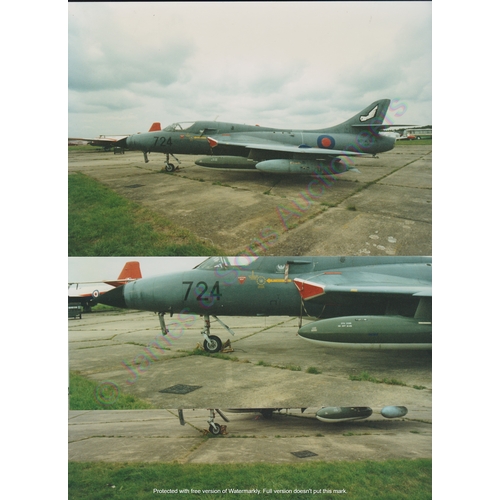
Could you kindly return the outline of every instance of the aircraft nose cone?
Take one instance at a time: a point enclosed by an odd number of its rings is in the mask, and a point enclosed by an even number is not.
[[[109,291],[105,293],[101,294],[97,300],[99,304],[100,303],[110,306],[121,308],[127,308],[124,297],[124,288],[128,285],[123,285]]]

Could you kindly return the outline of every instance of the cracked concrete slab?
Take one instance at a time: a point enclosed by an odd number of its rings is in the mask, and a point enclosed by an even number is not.
[[[219,246],[224,254],[236,254],[251,250],[274,255],[365,255],[431,255],[432,183],[431,146],[401,145],[375,159],[358,158],[354,165],[361,173],[350,172],[332,177],[282,176],[253,172],[222,171],[195,166],[196,156],[180,155],[181,167],[176,173],[168,174],[163,171],[163,154],[150,155],[151,161],[146,165],[140,152],[128,152],[124,155],[114,155],[108,152],[69,152],[69,173],[81,172],[106,185],[119,194],[164,216],[174,223]],[[383,226],[388,235],[396,239],[398,244],[366,246],[367,234],[356,225],[359,220],[375,226]],[[402,226],[410,227],[412,231],[402,230]],[[353,219],[356,223],[348,224]]]

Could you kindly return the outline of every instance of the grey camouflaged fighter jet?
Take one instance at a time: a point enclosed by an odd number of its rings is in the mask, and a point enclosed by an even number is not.
[[[107,292],[98,301],[116,307],[158,312],[163,335],[179,338],[175,328],[183,332],[183,320],[173,320],[172,332],[165,325],[164,314],[180,314],[179,318],[186,318],[184,325],[192,326],[197,315],[204,316],[203,345],[205,350],[213,353],[221,350],[222,340],[210,333],[210,316],[214,317],[229,333],[234,334],[217,316],[296,316],[300,318],[298,334],[305,339],[333,346],[387,349],[431,349],[432,287],[431,257],[258,257],[240,256],[236,257],[210,257],[191,270],[138,280]],[[317,319],[302,326],[303,315]]]
[[[348,120],[338,125],[322,129],[306,131],[263,127],[213,121],[200,121],[185,123],[175,123],[159,131],[132,135],[120,142],[128,149],[143,151],[145,162],[148,162],[148,153],[157,152],[166,154],[165,169],[170,172],[175,170],[175,165],[170,162],[170,155],[177,159],[174,154],[210,155],[194,161],[201,166],[215,168],[247,170],[254,170],[282,174],[312,174],[328,168],[329,173],[342,173],[348,170],[355,170],[351,165],[353,156],[372,156],[393,149],[396,138],[380,132],[390,124],[383,125],[390,102],[389,98],[375,102]]]

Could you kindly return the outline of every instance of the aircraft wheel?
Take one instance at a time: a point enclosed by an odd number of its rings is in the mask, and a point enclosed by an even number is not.
[[[167,163],[165,166],[165,171],[170,172],[174,172],[175,170],[175,165],[171,163]]]
[[[211,353],[215,353],[220,351],[222,347],[222,342],[220,338],[216,336],[209,336],[209,341],[205,340],[203,346],[206,351]]]
[[[210,432],[214,435],[216,435],[220,434],[221,430],[221,426],[217,423],[213,423],[213,425],[210,425],[210,429],[209,427]]]

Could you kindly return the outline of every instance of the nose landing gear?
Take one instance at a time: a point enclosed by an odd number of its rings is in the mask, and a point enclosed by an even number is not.
[[[180,165],[180,161],[171,153],[164,153],[166,154],[165,167],[164,167],[166,172],[174,172],[174,171],[179,169],[179,167],[174,165],[175,164],[171,163],[169,159],[170,155],[176,160],[179,165]]]
[[[225,422],[229,422],[229,419],[223,414],[221,410],[217,409],[210,409],[210,417],[208,421],[209,427],[209,432],[214,435],[226,434],[226,430],[227,426],[219,424],[215,422],[215,411],[222,417]]]
[[[223,346],[221,339],[219,337],[210,334],[210,315],[204,315],[204,320],[205,324],[204,328],[201,333],[205,339],[203,345],[204,350],[210,353],[220,352],[222,349],[229,341]],[[216,316],[212,316],[230,333],[234,336],[236,334]]]
[[[220,338],[214,335],[210,335],[210,316],[205,314],[204,319],[205,326],[201,333],[204,338],[203,346],[204,350],[210,353],[215,353],[220,351],[222,347],[222,342]]]
[[[231,344],[229,340],[228,340],[223,344],[220,338],[217,336],[210,334],[210,315],[204,315],[204,328],[201,332],[201,334],[204,338],[203,347],[204,350],[210,353],[216,353],[226,349],[228,349],[224,352],[232,352]],[[168,335],[169,331],[164,318],[165,312],[160,312],[158,313],[161,331],[164,336]],[[216,316],[213,317],[233,336],[236,334]]]

